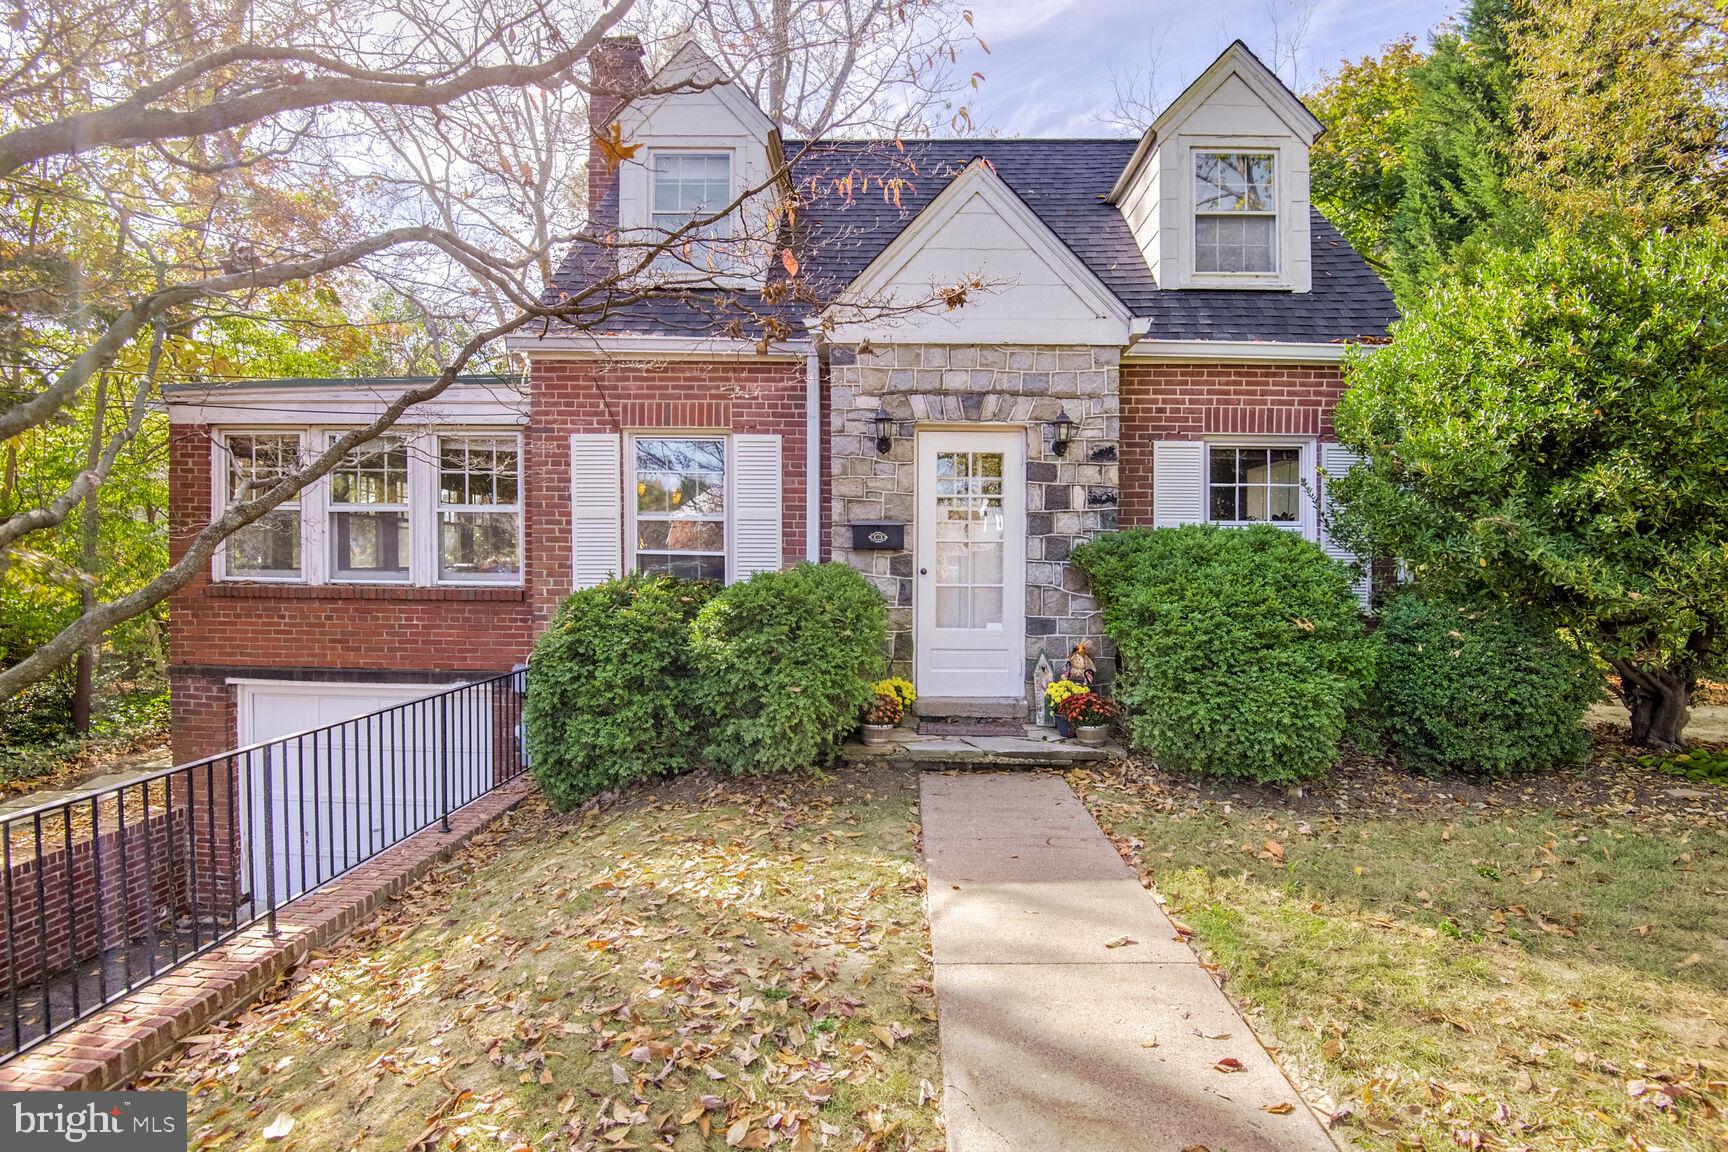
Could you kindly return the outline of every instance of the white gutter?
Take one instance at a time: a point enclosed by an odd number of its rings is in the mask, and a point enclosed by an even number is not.
[[[1341,343],[1322,343],[1140,339],[1124,353],[1124,360],[1184,361],[1189,362],[1249,361],[1255,362],[1336,364],[1342,362],[1349,346]]]
[[[812,562],[819,562],[821,557],[820,539],[822,476],[821,368],[818,355],[813,349],[806,357],[806,394],[807,416],[806,445],[806,506],[805,510],[806,556]]]

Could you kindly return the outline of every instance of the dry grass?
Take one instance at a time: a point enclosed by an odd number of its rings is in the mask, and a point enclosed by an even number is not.
[[[908,774],[847,772],[824,784],[679,781],[637,792],[624,807],[569,819],[532,807],[514,815],[335,952],[316,960],[238,1020],[195,1039],[149,1086],[190,1089],[194,1147],[598,1149],[788,1148],[905,1149],[941,1147],[935,1087],[940,1080],[916,838],[915,780]]]
[[[1569,794],[1570,783],[1540,780],[1483,793],[1399,777],[1389,786],[1298,800],[1259,790],[1198,787],[1143,768],[1116,775],[1070,777],[1119,846],[1157,888],[1297,1074],[1339,1114],[1340,1131],[1364,1149],[1635,1149],[1716,1152],[1728,1147],[1728,826],[1720,803],[1685,795],[1632,804],[1648,783],[1596,789],[1591,803],[1538,799]],[[1396,793],[1396,806],[1362,802]]]

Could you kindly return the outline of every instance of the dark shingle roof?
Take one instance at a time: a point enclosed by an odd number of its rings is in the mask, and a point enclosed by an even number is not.
[[[857,275],[975,157],[986,159],[999,176],[1136,316],[1150,318],[1148,338],[1182,340],[1326,342],[1383,337],[1396,314],[1391,295],[1377,275],[1318,211],[1312,213],[1313,284],[1310,293],[1228,290],[1160,290],[1120,211],[1103,200],[1135,149],[1136,141],[1113,139],[845,141],[806,145],[787,143],[796,188],[806,201],[798,235],[803,278],[812,298],[769,306],[755,293],[692,291],[622,305],[601,327],[606,331],[696,336],[724,331],[731,325],[754,336],[760,331],[750,315],[778,315],[798,333],[800,322]],[[549,295],[593,282],[586,270],[599,253],[591,247],[570,252],[555,277]]]

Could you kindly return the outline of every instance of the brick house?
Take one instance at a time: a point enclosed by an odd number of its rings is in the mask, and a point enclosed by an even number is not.
[[[1120,525],[1273,522],[1326,544],[1316,510],[1327,469],[1345,462],[1330,427],[1346,344],[1384,340],[1396,313],[1386,287],[1308,201],[1309,148],[1322,126],[1240,42],[1226,50],[1139,138],[790,142],[694,47],[681,48],[653,77],[656,91],[695,78],[689,89],[623,103],[596,99],[591,128],[641,146],[621,167],[590,163],[590,216],[630,237],[673,226],[791,166],[783,187],[808,196],[791,243],[804,259],[794,272],[769,249],[716,271],[709,253],[702,285],[629,304],[590,332],[548,326],[510,341],[529,366],[522,377],[468,377],[288,505],[238,534],[172,604],[174,752],[179,761],[360,713],[521,662],[562,596],[625,569],[734,579],[805,560],[842,560],[870,576],[891,605],[892,664],[948,715],[1024,712],[1038,657],[1058,665],[1075,643],[1101,641],[1095,604],[1066,559],[1073,544]],[[402,380],[281,380],[171,392],[173,536],[177,550],[236,487],[379,411]],[[621,89],[648,80],[637,42],[614,37],[589,60],[598,81]],[[547,293],[579,292],[605,251],[572,251]],[[728,238],[725,221],[670,257],[696,263]],[[915,307],[934,287],[971,284],[959,307]]]

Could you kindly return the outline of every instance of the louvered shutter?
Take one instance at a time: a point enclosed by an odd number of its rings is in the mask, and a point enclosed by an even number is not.
[[[1348,473],[1353,466],[1362,460],[1360,455],[1338,444],[1324,443],[1319,446],[1319,465],[1322,475],[1320,480],[1323,512],[1319,536],[1319,542],[1328,555],[1344,563],[1354,565],[1359,561],[1354,553],[1332,541],[1326,531],[1325,520],[1332,510],[1331,484]],[[1370,605],[1371,582],[1365,566],[1356,583],[1356,592],[1365,609]]]
[[[1183,524],[1203,522],[1205,518],[1205,444],[1199,441],[1158,441],[1154,445],[1153,480],[1153,527],[1169,527]]]
[[[742,579],[756,572],[781,569],[783,552],[781,437],[776,435],[740,434],[732,438],[732,515],[733,531],[732,580]]]
[[[571,439],[572,576],[574,588],[592,587],[622,572],[622,470],[621,437],[614,434],[574,434]]]

